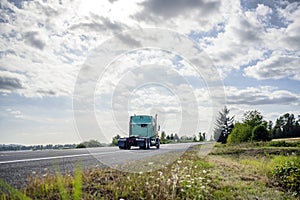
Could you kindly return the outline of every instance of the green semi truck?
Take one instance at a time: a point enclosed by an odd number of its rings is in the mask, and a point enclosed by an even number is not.
[[[133,146],[140,147],[138,148],[144,149],[148,149],[152,146],[156,146],[157,149],[161,148],[160,147],[160,139],[158,135],[158,130],[159,128],[157,124],[157,115],[154,117],[147,115],[135,115],[130,117],[129,126],[129,137],[120,138],[118,141],[118,145],[120,149],[129,149]]]

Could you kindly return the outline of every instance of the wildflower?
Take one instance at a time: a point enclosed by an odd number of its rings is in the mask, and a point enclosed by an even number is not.
[[[149,162],[148,165],[153,165],[153,162]]]
[[[139,173],[140,175],[144,173],[142,172],[141,170]]]
[[[168,179],[167,181],[167,185],[170,185],[171,183],[171,179]]]
[[[190,185],[186,185],[187,188],[190,188],[192,186]]]
[[[205,189],[205,188],[204,184],[202,187],[201,185],[201,189]]]
[[[208,172],[205,170],[203,170],[203,173],[206,174]]]
[[[179,163],[179,164],[183,162],[180,160],[178,160],[177,163]]]

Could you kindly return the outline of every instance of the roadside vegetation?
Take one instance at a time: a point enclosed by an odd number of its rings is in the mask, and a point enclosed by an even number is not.
[[[217,144],[209,155],[205,157],[199,157],[198,152],[204,146],[196,146],[185,153],[179,159],[167,166],[157,171],[149,172],[126,173],[108,168],[102,169],[91,169],[87,171],[82,171],[79,166],[73,174],[67,174],[63,176],[59,174],[52,175],[50,174],[44,177],[31,177],[29,183],[24,190],[18,191],[1,182],[0,185],[2,192],[0,199],[117,199],[296,199],[300,198],[300,182],[300,168],[299,163],[300,149],[299,147],[300,141],[291,142],[298,145],[296,147],[274,146],[274,142],[267,142],[245,143],[237,145]],[[148,165],[154,165],[149,162]],[[288,141],[285,143],[292,143]]]
[[[108,145],[104,144],[103,144],[96,140],[88,140],[90,141],[85,141],[77,145],[76,144],[76,148],[86,148],[99,147],[103,147]]]

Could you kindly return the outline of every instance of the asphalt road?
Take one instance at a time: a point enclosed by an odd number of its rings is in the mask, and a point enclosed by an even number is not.
[[[68,172],[72,173],[74,169],[74,166],[79,165],[84,169],[99,167],[99,168],[108,167],[112,167],[121,170],[126,168],[119,168],[118,166],[128,165],[126,169],[130,168],[130,163],[137,161],[147,161],[147,164],[153,164],[153,161],[159,161],[168,164],[176,159],[186,150],[192,145],[199,144],[202,143],[183,143],[181,144],[169,144],[161,145],[160,149],[152,147],[148,150],[142,150],[137,148],[133,148],[130,150],[121,150],[117,147],[108,147],[79,149],[57,150],[29,151],[0,152],[0,178],[16,188],[20,188],[24,187],[30,176],[44,176],[47,174],[53,174],[58,171],[62,174],[68,173]],[[158,159],[160,157],[163,159]]]

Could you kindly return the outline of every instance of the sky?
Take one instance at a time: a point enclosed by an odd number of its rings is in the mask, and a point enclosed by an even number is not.
[[[94,138],[101,142],[110,142],[112,137],[118,134],[125,137],[128,133],[128,121],[130,115],[138,114],[153,115],[158,114],[158,121],[161,127],[167,134],[174,133],[191,136],[200,132],[206,132],[209,137],[212,133],[217,112],[226,105],[237,122],[241,120],[245,111],[257,109],[266,119],[274,121],[281,115],[288,112],[300,116],[300,1],[240,0],[216,1],[204,0],[137,0],[127,1],[117,0],[99,1],[95,0],[45,1],[0,0],[0,144],[54,144],[77,143]]]

